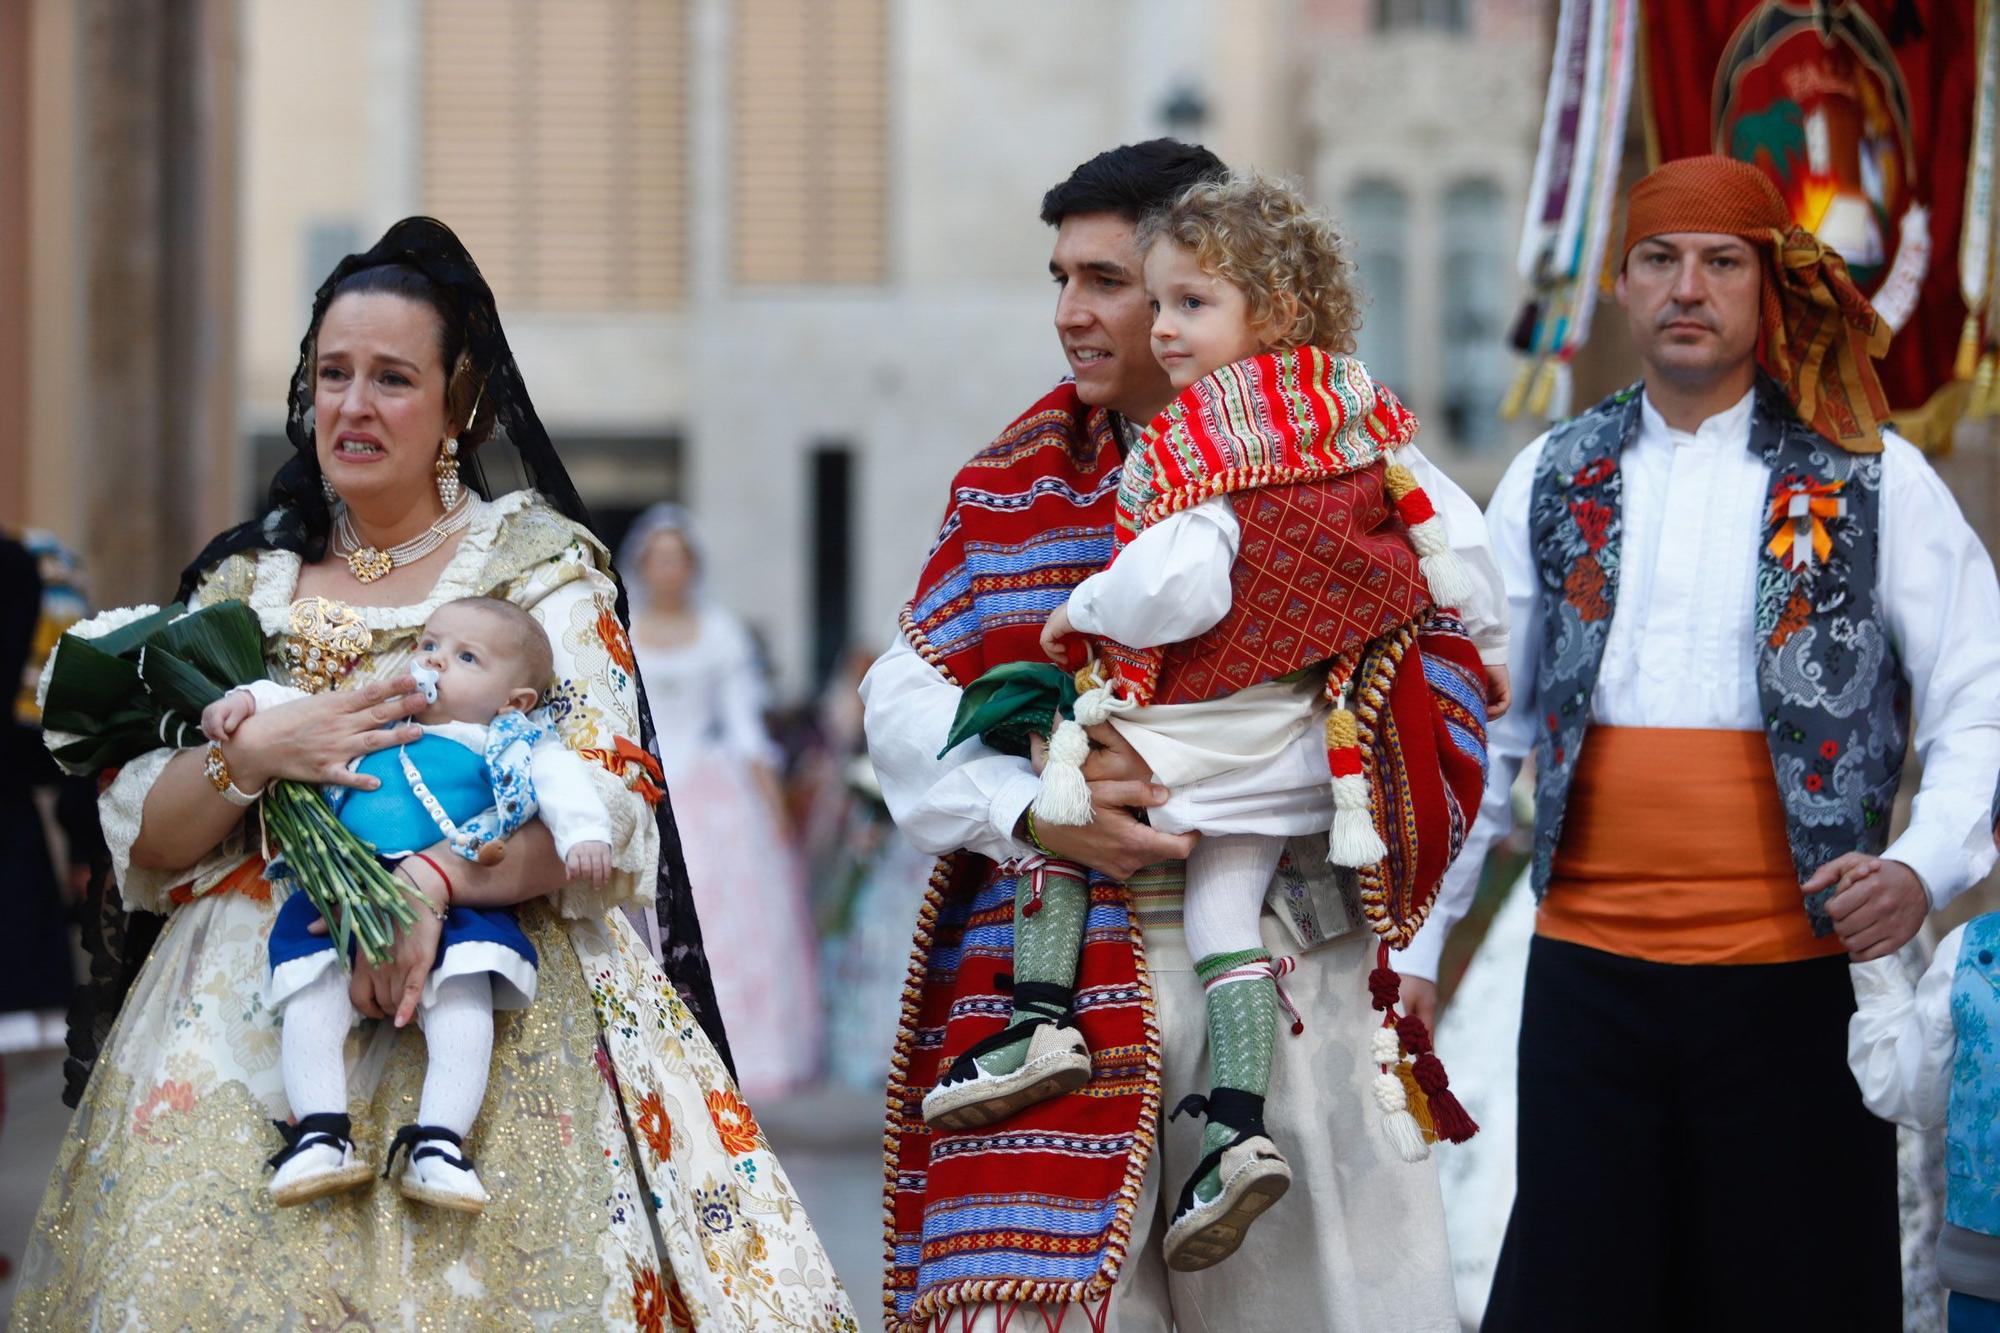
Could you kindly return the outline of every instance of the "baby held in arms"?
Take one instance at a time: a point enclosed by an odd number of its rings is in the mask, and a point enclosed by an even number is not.
[[[496,598],[465,598],[441,604],[425,624],[409,669],[429,703],[414,719],[422,736],[363,755],[352,767],[380,783],[373,789],[330,787],[328,796],[341,821],[418,890],[443,890],[441,937],[418,1008],[429,1056],[417,1121],[397,1131],[385,1166],[407,1151],[399,1189],[414,1201],[478,1213],[489,1199],[463,1146],[485,1095],[496,1008],[527,1008],[536,992],[537,953],[511,910],[454,905],[448,860],[426,853],[442,842],[463,859],[491,864],[504,855],[504,837],[539,813],[572,877],[602,885],[612,874],[609,816],[592,788],[587,764],[530,714],[553,679],[553,653],[544,629],[527,611]],[[280,1205],[298,1204],[372,1181],[375,1167],[358,1156],[351,1134],[344,1053],[346,1033],[359,1018],[332,943],[305,893],[294,891],[281,906],[270,936],[267,1002],[282,1012],[281,1065],[293,1123],[278,1126],[286,1144],[272,1159],[271,1193]],[[258,709],[302,697],[299,690],[269,680],[233,690],[203,712],[203,729],[211,740],[224,741]]]

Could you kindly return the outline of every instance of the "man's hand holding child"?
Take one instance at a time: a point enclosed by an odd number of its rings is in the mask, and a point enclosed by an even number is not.
[[[1509,668],[1504,662],[1485,665],[1485,672],[1488,684],[1487,693],[1487,720],[1489,724],[1505,716],[1511,706],[1511,677]]]
[[[1050,614],[1043,627],[1040,637],[1040,645],[1045,654],[1058,665],[1068,667],[1073,666],[1070,654],[1062,641],[1076,633],[1067,612],[1067,601]]]

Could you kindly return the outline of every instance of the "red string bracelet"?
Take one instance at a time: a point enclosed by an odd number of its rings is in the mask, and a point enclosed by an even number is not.
[[[425,863],[432,871],[438,875],[445,888],[447,908],[452,904],[453,896],[453,888],[451,880],[444,870],[433,859],[423,852],[412,852],[412,857]]]

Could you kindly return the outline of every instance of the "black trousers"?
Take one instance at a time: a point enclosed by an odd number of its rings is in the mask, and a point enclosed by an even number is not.
[[[1846,1027],[1855,1006],[1844,956],[1777,965],[1689,966],[1645,962],[1536,936],[1531,946],[1520,1038],[1517,1193],[1482,1327],[1486,1333],[1802,1330],[1886,1333],[1902,1328],[1895,1132],[1865,1110],[1845,1060]]]

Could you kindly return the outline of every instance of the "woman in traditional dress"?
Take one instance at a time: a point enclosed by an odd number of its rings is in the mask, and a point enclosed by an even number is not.
[[[812,926],[801,869],[787,829],[780,778],[781,756],[764,723],[765,677],[744,624],[706,595],[701,583],[701,551],[685,509],[660,503],[642,513],[621,545],[618,567],[631,594],[633,649],[660,728],[659,749],[708,946],[718,1000],[733,1025],[736,1072],[744,1092],[757,1099],[798,1088],[816,1073],[821,1029]]]
[[[102,793],[101,815],[123,901],[167,919],[102,1044],[41,1208],[14,1308],[15,1327],[854,1329],[854,1316],[795,1195],[731,1082],[696,925],[609,562],[528,398],[485,282],[452,232],[432,219],[409,219],[339,266],[318,293],[291,391],[288,433],[297,453],[277,474],[265,514],[213,541],[184,576],[183,593],[199,604],[242,599],[261,620],[271,670],[320,693],[260,712],[222,746],[153,752],[127,764]],[[497,866],[474,865],[432,848],[451,881],[412,860],[410,878],[431,904],[514,905],[542,960],[533,1006],[497,1017],[488,1097],[464,1151],[478,1160],[493,1201],[475,1218],[415,1206],[384,1185],[280,1210],[261,1186],[284,1102],[277,1026],[263,1002],[266,938],[275,914],[253,802],[271,779],[367,784],[347,768],[359,754],[401,742],[421,699],[405,669],[422,621],[441,602],[470,595],[503,597],[531,611],[556,648],[551,714],[566,743],[593,762],[597,792],[612,814],[615,873],[607,890],[566,881],[545,829],[524,826]],[[354,1139],[378,1162],[394,1129],[414,1118],[425,1058],[411,1035],[391,1021],[363,1024],[348,1044]],[[407,1008],[434,960],[438,919],[421,909],[384,966],[354,963],[355,1006],[378,1020]],[[532,487],[491,500],[458,473],[496,435],[516,448]],[[666,973],[617,906],[650,904],[658,893]]]

